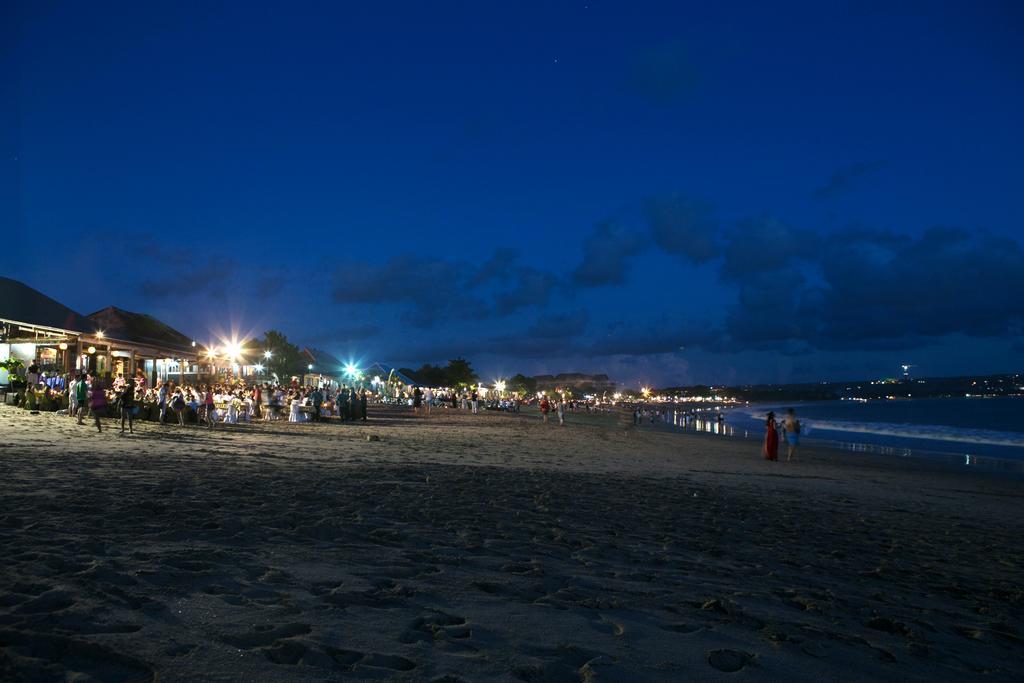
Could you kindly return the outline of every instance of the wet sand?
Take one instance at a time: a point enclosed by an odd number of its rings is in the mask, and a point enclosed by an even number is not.
[[[530,416],[437,412],[428,420],[393,411],[364,425],[244,425],[213,430],[141,423],[131,437],[78,426],[69,418],[0,407],[0,680],[195,681],[405,680],[412,681],[1019,680],[1024,673],[1024,530],[1021,479],[954,471],[941,465],[817,450],[795,463],[762,461],[757,444],[707,436],[620,429],[613,421],[573,416],[563,429]]]

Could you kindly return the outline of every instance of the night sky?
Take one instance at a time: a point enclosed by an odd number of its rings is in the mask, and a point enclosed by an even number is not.
[[[824,380],[894,375],[905,361],[921,375],[1022,371],[1024,310],[1024,5],[1014,2],[836,3],[647,3],[590,1],[569,3],[5,3],[0,12],[1,225],[4,273],[86,314],[108,305],[150,313],[202,341],[278,328],[294,340],[358,361],[414,366],[464,355],[488,378],[522,372],[603,371],[630,386]]]

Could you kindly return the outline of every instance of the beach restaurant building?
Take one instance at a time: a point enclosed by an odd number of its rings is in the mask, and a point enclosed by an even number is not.
[[[86,316],[77,312],[19,281],[0,277],[0,361],[15,356],[27,366],[34,362],[54,380],[74,371],[85,371],[108,377],[129,376],[141,368],[151,385],[168,378],[183,382],[194,381],[198,375],[208,373],[208,368],[200,364],[204,349],[180,332],[148,315],[126,311],[111,306]],[[0,370],[0,385],[9,382],[5,371]]]

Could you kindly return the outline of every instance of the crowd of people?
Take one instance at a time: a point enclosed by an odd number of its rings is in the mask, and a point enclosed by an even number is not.
[[[482,389],[473,387],[462,389],[409,386],[372,392],[362,387],[342,385],[300,386],[294,377],[290,385],[269,382],[248,383],[238,378],[208,383],[177,383],[173,379],[159,380],[152,386],[140,368],[131,376],[118,375],[112,379],[87,373],[75,373],[61,377],[61,383],[43,382],[34,364],[27,374],[28,385],[22,405],[31,410],[57,410],[65,413],[84,425],[88,419],[102,433],[104,418],[120,420],[121,432],[133,432],[136,418],[180,425],[197,424],[212,428],[219,423],[234,424],[258,421],[316,422],[332,418],[342,421],[366,421],[368,403],[409,405],[416,415],[429,416],[434,409],[459,409],[475,414],[483,410],[519,413],[523,404],[536,404],[545,423],[556,416],[559,424],[564,426],[567,413],[597,409],[588,401],[573,400],[557,392],[523,400],[515,393],[490,392],[485,398]]]
[[[102,431],[102,417],[121,418],[121,431],[133,431],[133,422],[145,410],[147,416],[162,423],[175,422],[181,426],[194,422],[212,428],[218,423],[233,424],[261,421],[315,422],[335,417],[343,421],[367,421],[367,405],[371,398],[369,391],[357,387],[341,386],[336,388],[300,386],[295,382],[289,386],[273,383],[246,384],[240,381],[202,384],[178,384],[171,380],[158,382],[156,386],[149,386],[144,374],[140,371],[133,377],[126,378],[119,374],[110,384],[100,378],[84,373],[72,377],[67,389],[68,414],[82,424],[87,417],[93,420],[98,430]]]

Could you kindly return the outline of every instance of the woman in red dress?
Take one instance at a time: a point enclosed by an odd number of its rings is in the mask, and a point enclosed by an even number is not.
[[[779,442],[776,422],[774,412],[769,412],[766,421],[766,431],[763,448],[763,457],[767,460],[777,461],[778,456],[778,450]]]

